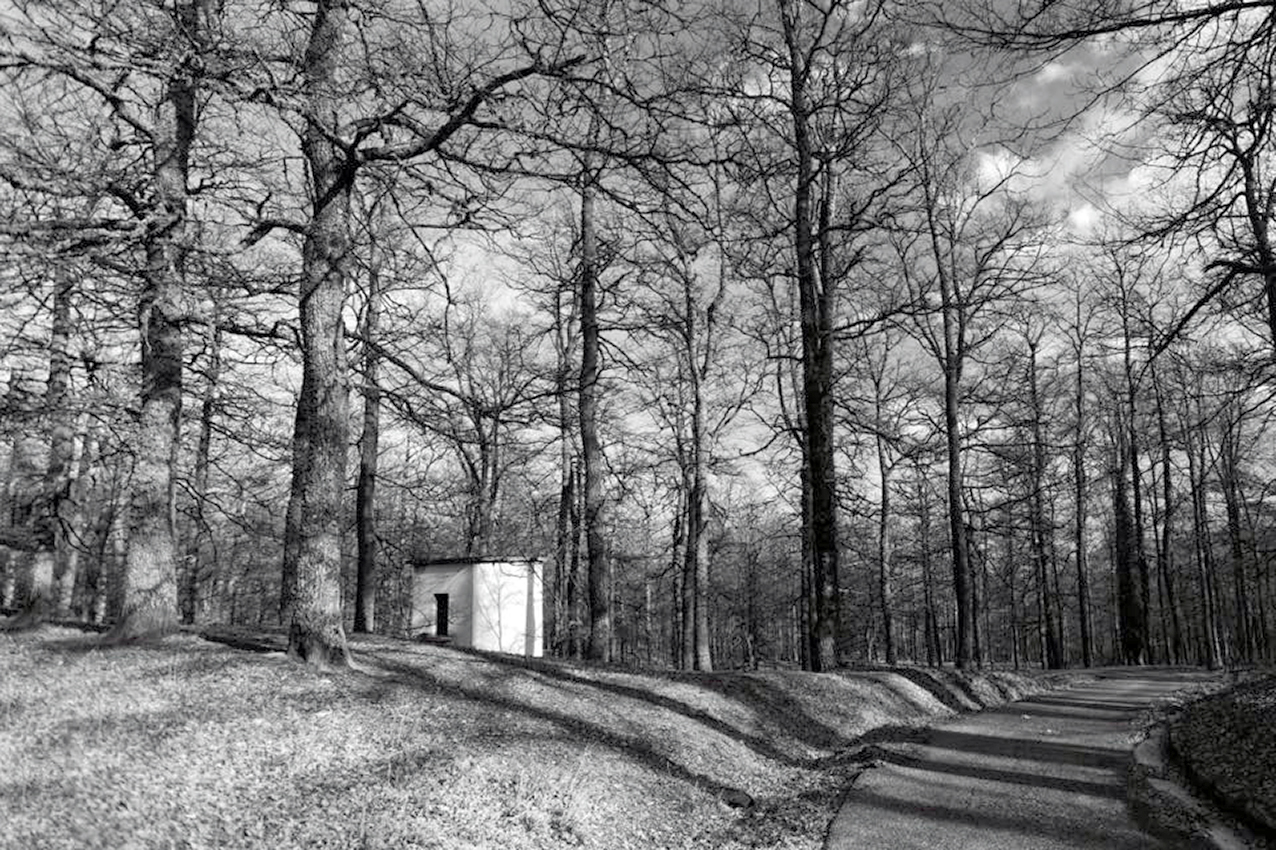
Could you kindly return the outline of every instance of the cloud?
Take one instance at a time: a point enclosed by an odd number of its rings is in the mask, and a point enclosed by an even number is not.
[[[1079,236],[1086,236],[1093,232],[1094,228],[1098,224],[1102,217],[1101,213],[1091,204],[1084,201],[1080,206],[1075,207],[1069,211],[1067,218],[1068,229],[1073,233]]]
[[[1047,86],[1062,81],[1071,81],[1080,70],[1078,64],[1053,61],[1046,63],[1032,79],[1038,85]]]

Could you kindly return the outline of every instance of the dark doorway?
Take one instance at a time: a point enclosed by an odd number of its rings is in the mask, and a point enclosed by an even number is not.
[[[448,636],[449,601],[448,594],[435,594],[436,606],[436,636],[443,637]]]

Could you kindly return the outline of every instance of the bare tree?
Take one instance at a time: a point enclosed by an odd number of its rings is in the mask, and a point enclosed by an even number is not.
[[[897,138],[898,154],[911,164],[918,206],[899,218],[895,242],[901,271],[914,305],[913,333],[940,368],[943,382],[943,430],[946,442],[948,515],[957,610],[957,665],[964,668],[975,662],[974,584],[966,519],[963,515],[964,435],[963,404],[973,355],[996,335],[1008,316],[1004,307],[1043,280],[1042,216],[1015,182],[1020,178],[1014,167],[999,168],[995,159],[981,171],[974,166],[974,151],[964,146],[972,118],[954,105],[946,105],[938,67],[919,67],[909,111],[913,124]]]
[[[775,237],[774,216],[780,216],[790,259],[789,276],[796,293],[801,347],[800,447],[803,453],[804,511],[810,569],[812,670],[829,670],[838,664],[840,610],[838,504],[834,425],[835,357],[848,281],[863,259],[861,240],[891,181],[892,167],[877,160],[880,129],[894,85],[893,35],[883,20],[881,4],[816,3],[805,0],[776,0],[774,7],[730,24],[737,29],[729,38],[742,46],[741,76],[723,94],[742,133],[740,162],[764,180],[756,221],[768,238]],[[755,86],[755,74],[768,83]]]

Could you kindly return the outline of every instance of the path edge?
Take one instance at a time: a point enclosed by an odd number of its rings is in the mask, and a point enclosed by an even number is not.
[[[1168,722],[1163,721],[1149,728],[1142,740],[1136,744],[1127,777],[1127,806],[1134,821],[1147,833],[1194,850],[1246,850],[1272,846],[1229,818],[1189,788],[1183,769],[1176,761],[1169,745]]]

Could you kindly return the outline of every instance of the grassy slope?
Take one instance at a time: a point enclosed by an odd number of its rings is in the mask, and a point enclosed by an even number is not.
[[[1276,684],[1276,674],[1254,679],[1188,704],[1170,727],[1171,744],[1192,779],[1232,811],[1242,814],[1269,838],[1276,838]]]
[[[0,636],[0,846],[17,848],[478,847],[818,847],[842,789],[858,769],[852,745],[878,726],[904,725],[1030,692],[1037,681],[1004,673],[965,677],[946,671],[658,675],[514,659],[381,639],[356,642],[356,670],[319,675],[274,653],[254,654],[185,635],[155,645],[102,649],[76,632],[47,628],[33,635]]]

